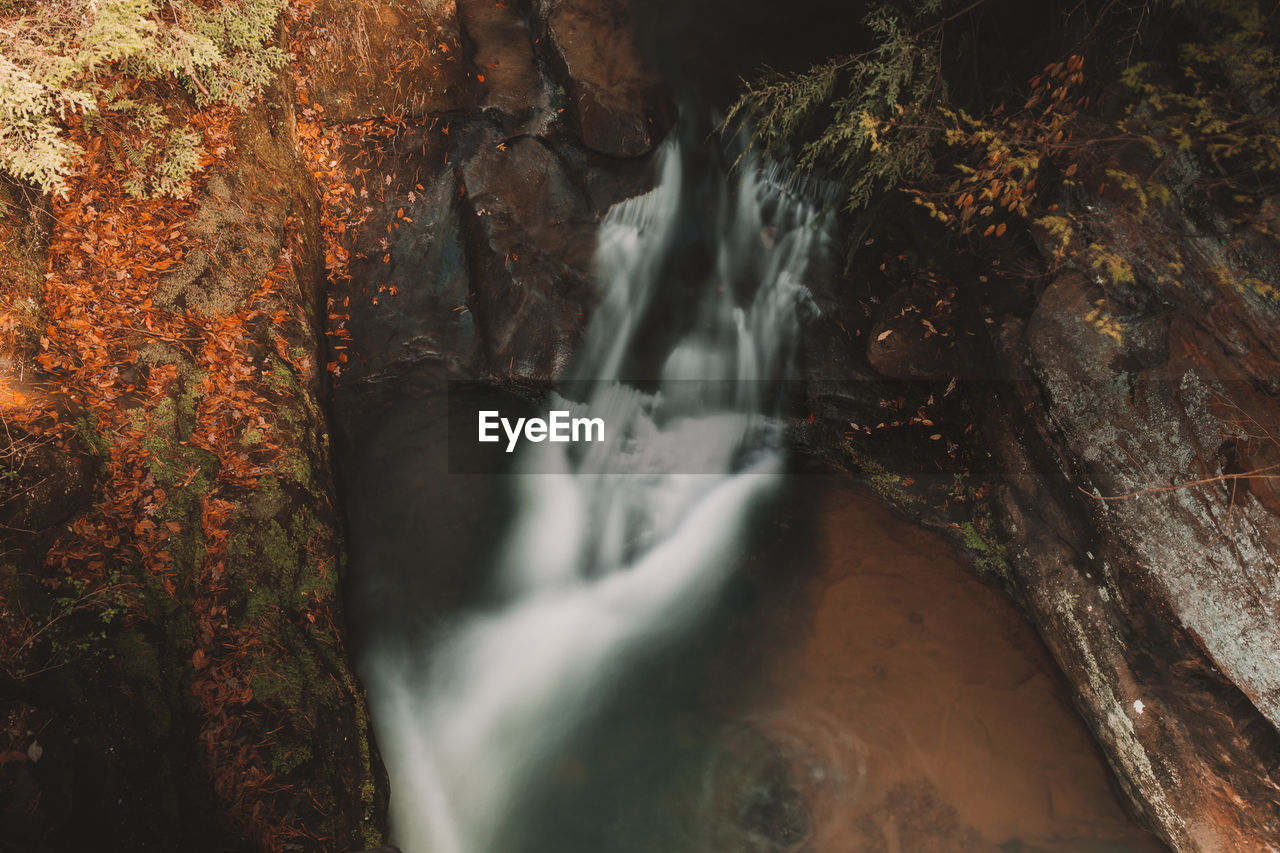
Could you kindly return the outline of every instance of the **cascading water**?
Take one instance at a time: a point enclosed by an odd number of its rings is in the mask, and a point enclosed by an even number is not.
[[[784,378],[808,295],[802,279],[812,258],[830,243],[814,206],[786,192],[774,172],[751,167],[700,196],[674,143],[660,153],[660,181],[652,192],[613,207],[602,225],[596,262],[604,292],[568,385],[588,389],[581,404],[560,400],[550,407],[605,420],[609,436],[602,445],[540,445],[524,456],[516,482],[518,508],[497,573],[497,604],[464,620],[419,661],[375,660],[368,675],[375,724],[392,785],[392,836],[406,853],[507,853],[512,815],[558,747],[650,641],[676,635],[693,625],[720,588],[753,505],[777,483],[782,466],[778,422],[764,411],[771,381]],[[697,225],[700,278],[672,291],[670,280],[693,223]]]

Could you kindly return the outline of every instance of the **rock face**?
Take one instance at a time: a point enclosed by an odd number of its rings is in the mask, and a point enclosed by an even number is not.
[[[999,352],[1027,376],[1025,403],[1034,404],[1023,430],[995,426],[990,434],[1007,480],[996,496],[1007,517],[1013,570],[1037,622],[1079,691],[1080,702],[1136,806],[1177,850],[1262,849],[1280,844],[1280,623],[1276,607],[1280,599],[1280,519],[1272,472],[1280,457],[1273,426],[1280,421],[1279,310],[1271,283],[1280,280],[1280,250],[1246,225],[1235,238],[1185,190],[1164,211],[1145,211],[1130,201],[1097,199],[1087,220],[1091,236],[1115,252],[1132,276],[1062,274],[1046,289],[1026,326],[1006,333]],[[1261,209],[1264,227],[1274,229],[1274,204]]]
[[[317,205],[290,131],[288,108],[253,107],[230,128],[236,153],[211,167],[190,203],[147,207],[143,223],[165,216],[165,240],[190,249],[179,259],[169,254],[144,304],[150,313],[114,338],[118,394],[82,406],[38,387],[17,404],[52,409],[73,426],[72,453],[16,429],[7,431],[21,458],[0,497],[4,542],[0,579],[5,654],[0,679],[5,758],[0,761],[4,836],[25,850],[277,848],[287,840],[321,850],[320,836],[354,847],[377,837],[378,774],[370,748],[363,696],[347,661],[337,599],[344,550],[329,461],[328,430],[319,401],[321,247]],[[116,219],[115,201],[99,202],[101,218],[77,197],[58,228],[93,233],[116,225],[140,246],[138,219]],[[56,279],[71,263],[63,234],[49,249],[36,282]],[[47,283],[31,294],[53,337],[60,292]],[[86,281],[112,283],[145,276],[136,260],[109,278],[77,258]],[[189,324],[180,336],[159,331],[171,316]],[[21,282],[5,280],[2,294],[9,300]],[[126,203],[125,218],[145,203]]]
[[[647,119],[665,114],[664,98],[627,43],[630,37],[623,12],[594,18],[572,2],[525,14],[513,6],[461,0],[454,17],[442,6],[442,30],[457,29],[472,50],[460,73],[470,87],[452,111],[407,128],[394,139],[369,138],[363,151],[350,152],[352,165],[372,160],[386,165],[367,180],[378,196],[352,245],[351,285],[330,294],[345,303],[358,356],[343,367],[335,400],[340,425],[348,392],[363,399],[359,384],[404,369],[442,369],[455,378],[544,379],[556,374],[572,351],[595,296],[589,273],[597,221],[613,202],[644,189],[648,156],[662,130]],[[596,111],[585,126],[572,91],[628,92],[628,98]],[[597,53],[580,55],[589,41]]]
[[[569,80],[569,90],[573,103],[575,128],[585,145],[593,150],[616,157],[634,157],[648,152],[669,126],[669,117],[663,114],[659,83],[639,59],[635,44],[635,23],[629,3],[624,0],[545,0],[541,13]]]
[[[394,136],[368,135],[342,154],[348,173],[377,164],[364,178],[365,220],[349,232],[350,280],[330,288],[330,310],[350,337],[349,357],[338,369],[332,396],[337,462],[346,497],[354,583],[351,621],[365,644],[413,641],[379,631],[380,626],[422,621],[471,595],[481,575],[459,569],[487,562],[483,554],[440,548],[424,561],[413,533],[476,523],[465,502],[449,494],[447,432],[448,382],[478,380],[515,389],[557,376],[575,349],[597,295],[590,274],[599,219],[614,202],[648,189],[651,152],[665,129],[657,119],[668,114],[665,97],[634,54],[622,7],[597,18],[580,2],[522,8],[515,4],[463,0],[438,7],[440,29],[461,36],[449,55],[466,56],[455,69],[463,97],[443,111],[397,127]],[[416,566],[396,576],[393,590],[385,588],[387,566]],[[502,507],[503,495],[482,502]]]

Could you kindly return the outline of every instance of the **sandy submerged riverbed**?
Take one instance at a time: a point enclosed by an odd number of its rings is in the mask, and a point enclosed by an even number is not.
[[[809,850],[1039,850],[1072,851],[1164,849],[1126,819],[1110,787],[1105,764],[1070,705],[1060,679],[1034,633],[999,592],[975,580],[942,540],[917,528],[832,478],[815,477],[823,486],[819,507],[820,540],[816,570],[804,576],[793,592],[810,606],[789,638],[773,644],[760,637],[755,678],[744,679],[740,717],[778,745],[812,822]]]
[[[696,634],[645,660],[551,766],[511,833],[526,853],[551,850],[701,853],[797,853],[1023,851],[1062,853],[1144,853],[1165,849],[1127,817],[1119,805],[1103,759],[1070,705],[1070,698],[1039,640],[1001,592],[974,579],[945,542],[902,519],[834,476],[794,476],[761,522],[721,605]]]

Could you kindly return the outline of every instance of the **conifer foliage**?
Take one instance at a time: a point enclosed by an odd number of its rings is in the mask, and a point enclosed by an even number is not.
[[[771,73],[750,86],[730,111],[726,125],[750,114],[756,121],[755,143],[769,149],[798,138],[803,140],[795,156],[802,171],[819,167],[833,172],[849,185],[848,208],[862,208],[875,194],[923,176],[934,166],[931,150],[942,133],[936,122],[915,119],[933,115],[947,100],[944,79],[940,71],[939,24],[924,23],[940,14],[942,0],[922,0],[902,6],[881,3],[870,12],[865,22],[876,43],[870,50],[854,55],[836,57],[795,75]]]
[[[127,174],[131,194],[182,196],[189,192],[188,178],[196,168],[203,139],[160,94],[176,86],[186,90],[186,101],[198,107],[221,103],[243,106],[270,81],[288,54],[271,44],[282,0],[233,0],[199,3],[186,0],[7,0],[0,5],[0,37],[6,48],[0,55],[0,171],[61,195],[84,150],[66,133],[69,123],[80,121],[109,140],[117,169]]]
[[[755,147],[792,157],[800,169],[830,175],[848,186],[845,208],[853,214],[893,191],[903,191],[934,218],[961,233],[1001,237],[1012,223],[1052,211],[1035,208],[1038,182],[1079,182],[1076,173],[1094,171],[1146,198],[1165,199],[1169,191],[1146,177],[1118,172],[1112,161],[1125,146],[1143,145],[1153,159],[1147,175],[1154,176],[1177,154],[1198,159],[1205,189],[1219,189],[1241,206],[1254,208],[1280,185],[1280,51],[1280,6],[1253,0],[1115,0],[1092,12],[1083,4],[1049,4],[1047,15],[1061,26],[1060,38],[1046,33],[1039,68],[1018,85],[1012,60],[984,49],[983,23],[1010,13],[1011,4],[988,0],[883,0],[872,5],[864,23],[870,49],[832,58],[798,74],[767,73],[747,87],[725,124],[750,119]],[[999,69],[1002,85],[957,96],[949,88],[959,66],[968,69],[970,90],[978,68]],[[949,27],[963,24],[969,32],[948,40]]]

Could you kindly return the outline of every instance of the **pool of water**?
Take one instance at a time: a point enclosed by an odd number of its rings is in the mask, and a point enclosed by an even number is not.
[[[851,853],[855,851],[1153,851],[1165,849],[1132,823],[1121,809],[1103,759],[1072,709],[1067,689],[1038,639],[1000,591],[977,580],[943,540],[894,514],[835,474],[789,474],[778,496],[756,510],[752,532],[716,601],[696,627],[677,631],[628,655],[611,688],[580,713],[577,727],[535,772],[509,814],[494,817],[503,849],[516,853]],[[486,602],[490,567],[509,520],[510,476],[450,474],[444,447],[443,403],[433,394],[418,390],[378,417],[358,458],[348,459],[353,565],[353,620],[366,649],[385,655],[429,655],[433,640]]]
[[[945,545],[852,491],[846,479],[785,468],[777,384],[789,378],[803,320],[817,310],[804,283],[829,262],[834,243],[822,201],[830,187],[793,188],[786,167],[767,163],[730,173],[678,135],[662,146],[655,189],[611,208],[600,228],[596,264],[601,293],[561,397],[542,402],[608,422],[612,438],[589,448],[540,443],[514,455],[475,440],[467,393],[500,400],[515,390],[495,385],[445,391],[426,375],[366,384],[378,406],[362,406],[342,468],[351,530],[356,622],[375,726],[391,780],[391,835],[407,853],[758,853],[791,851],[1140,850],[1147,843],[1115,805],[1102,763],[1064,697],[1042,649],[1003,596],[972,578]],[[495,468],[467,464],[483,448],[494,449]]]
[[[1061,681],[1036,636],[1000,592],[972,578],[945,542],[886,510],[833,476],[800,475],[759,521],[750,547],[716,611],[700,630],[635,659],[632,676],[546,769],[506,832],[512,849],[528,853],[636,853],[916,851],[1153,851],[1165,849],[1128,819],[1117,802],[1102,758],[1070,706]]]

